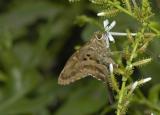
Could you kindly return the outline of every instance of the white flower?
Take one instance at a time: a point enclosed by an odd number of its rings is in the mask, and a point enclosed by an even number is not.
[[[114,26],[115,28],[116,22],[117,21],[112,21],[112,22],[109,26],[109,20],[107,19],[103,21],[103,25],[106,32],[105,34],[106,44],[107,42],[107,47],[109,47],[109,43],[110,41],[114,43],[115,41],[113,36],[127,36],[127,33],[116,32],[112,32],[110,31]],[[138,34],[136,33],[131,33],[132,36],[136,36]]]
[[[105,37],[108,44],[109,41],[114,42],[115,42],[115,41],[111,33],[110,32],[111,29],[116,25],[116,21],[113,21],[109,26],[109,22],[106,18],[106,21],[105,19],[103,23],[104,27],[104,28],[106,32]],[[108,46],[109,48],[109,43]]]
[[[112,75],[113,72],[113,64],[111,62],[109,65],[109,70]]]

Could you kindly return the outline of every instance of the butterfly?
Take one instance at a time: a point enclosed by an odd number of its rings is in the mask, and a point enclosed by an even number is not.
[[[88,76],[91,76],[95,78],[104,82],[108,80],[106,79],[109,79],[109,73],[110,75],[109,68],[109,64],[115,64],[114,60],[112,59],[109,47],[107,47],[106,37],[104,33],[100,32],[95,32],[89,41],[72,55],[68,60],[60,74],[58,80],[58,84],[62,85],[66,85],[71,83]]]

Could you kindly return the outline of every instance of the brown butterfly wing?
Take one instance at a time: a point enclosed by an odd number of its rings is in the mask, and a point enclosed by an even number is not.
[[[58,83],[62,85],[65,85],[80,79],[90,75],[99,80],[100,80],[104,81],[106,77],[107,77],[109,72],[108,71],[108,67],[107,69],[108,63],[112,63],[114,61],[109,57],[108,50],[106,47],[106,44],[104,40],[97,40],[94,35],[93,38],[87,43],[79,50],[77,51],[70,57],[61,73],[58,80]]]

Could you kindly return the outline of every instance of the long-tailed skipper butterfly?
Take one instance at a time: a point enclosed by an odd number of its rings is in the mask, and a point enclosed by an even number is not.
[[[83,46],[72,55],[69,59],[64,67],[64,68],[60,74],[58,81],[58,84],[65,85],[70,84],[70,83],[85,77],[88,76],[92,76],[97,79],[102,81],[106,81],[106,78],[109,77],[109,69],[108,67],[110,63],[114,64],[114,62],[111,57],[110,49],[107,46],[106,37],[105,39],[105,34],[104,34],[100,32],[95,32],[91,39]]]

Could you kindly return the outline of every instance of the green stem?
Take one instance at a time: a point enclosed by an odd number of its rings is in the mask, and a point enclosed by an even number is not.
[[[133,68],[130,66],[134,57],[139,44],[139,40],[140,38],[136,40],[134,46],[134,47],[131,54],[130,58],[127,63],[126,70],[125,68],[126,73],[123,77],[122,82],[122,86],[120,91],[118,103],[117,110],[117,115],[121,115],[121,111],[123,106],[122,104],[124,97],[125,92],[124,94],[126,83],[126,82],[128,78],[129,75],[127,74],[128,72],[129,71]]]
[[[149,24],[148,27],[154,32],[159,35],[160,35],[160,31],[156,29],[156,28]]]
[[[128,11],[131,12],[132,12],[132,7],[131,9],[130,1],[129,0],[125,0],[126,6]]]
[[[117,115],[121,115],[121,113],[122,105],[121,105],[123,100],[125,88],[127,79],[124,77],[123,77],[121,90],[120,91],[118,103],[117,111]]]
[[[133,15],[132,14],[132,13],[127,10],[119,5],[118,5],[113,2],[109,1],[109,5],[110,4],[116,8],[129,15],[133,17],[135,16]]]
[[[130,15],[131,17],[136,18],[132,13],[132,12],[129,11],[131,10],[127,10],[119,5],[118,5],[113,2],[109,1],[109,5],[110,4],[113,6],[126,14]],[[148,27],[154,32],[159,35],[160,35],[160,31],[158,30],[154,27],[150,25]]]
[[[135,55],[136,49],[137,51],[138,43],[139,42],[136,42],[133,50],[132,51],[129,61],[129,65],[130,65]]]

